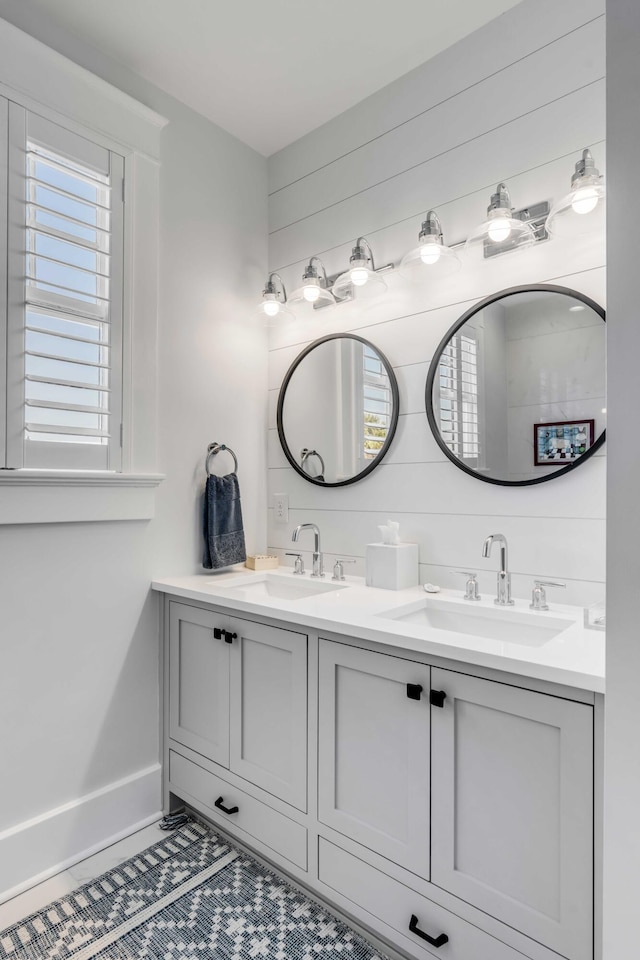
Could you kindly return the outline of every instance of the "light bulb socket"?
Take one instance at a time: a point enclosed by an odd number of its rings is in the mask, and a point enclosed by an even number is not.
[[[587,148],[583,150],[581,159],[575,163],[575,170],[571,179],[571,187],[574,189],[579,186],[585,181],[589,181],[599,179],[600,175],[599,171],[596,167],[590,150]]]
[[[494,210],[507,210],[511,212],[512,208],[510,195],[505,183],[498,183],[495,194],[492,194],[490,204],[487,210],[487,215],[490,216]]]
[[[314,265],[310,262],[306,268],[302,278],[303,281],[311,280],[315,280],[319,282],[319,277],[318,272]]]
[[[427,238],[431,238],[441,245],[443,244],[443,234],[440,221],[435,211],[430,210],[427,214],[425,219],[422,224],[418,239],[420,243],[424,242]]]

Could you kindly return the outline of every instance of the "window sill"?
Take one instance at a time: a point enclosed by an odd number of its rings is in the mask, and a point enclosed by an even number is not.
[[[0,524],[55,523],[148,520],[153,518],[155,511],[155,490],[164,477],[158,474],[121,474],[26,470],[0,471]]]

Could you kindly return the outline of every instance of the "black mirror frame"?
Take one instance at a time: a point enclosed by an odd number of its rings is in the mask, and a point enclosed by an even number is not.
[[[284,454],[295,471],[307,481],[323,488],[332,488],[350,485],[363,479],[377,467],[386,455],[395,435],[399,414],[399,391],[396,376],[386,356],[371,342],[354,334],[346,333],[334,333],[316,340],[307,346],[295,359],[287,371],[280,388],[277,407],[277,431]],[[367,467],[354,477],[333,483],[321,481],[306,474],[293,456],[286,441],[283,423],[283,409],[287,387],[296,369],[308,354],[322,344],[337,339],[349,339],[357,341],[375,350],[382,362],[389,379],[392,395],[393,408],[389,430],[383,446],[376,457]]]
[[[513,487],[534,485],[555,479],[575,469],[587,460],[604,444],[606,437],[606,428],[586,452],[577,460],[547,475],[519,481],[501,480],[482,475],[462,463],[447,447],[440,434],[433,408],[433,384],[439,368],[441,354],[451,338],[471,317],[485,307],[514,294],[529,292],[550,292],[564,295],[580,301],[591,308],[606,323],[605,310],[588,296],[570,288],[548,284],[533,284],[516,286],[502,290],[485,298],[465,312],[447,332],[437,347],[430,365],[426,382],[425,397],[426,413],[430,428],[436,441],[449,460],[461,470],[478,480],[496,485]]]

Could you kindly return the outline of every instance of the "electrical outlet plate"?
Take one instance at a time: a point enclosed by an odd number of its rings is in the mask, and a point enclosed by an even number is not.
[[[288,494],[274,494],[273,500],[274,516],[276,522],[287,523],[289,519],[289,509]]]

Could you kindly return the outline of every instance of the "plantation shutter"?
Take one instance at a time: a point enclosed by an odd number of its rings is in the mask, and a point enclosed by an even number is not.
[[[9,159],[8,302],[7,467],[121,471],[123,203],[123,157],[12,103],[9,108]]]
[[[363,455],[365,460],[374,460],[386,442],[391,420],[392,408],[392,394],[388,376],[382,360],[374,348],[364,344],[362,352],[363,360],[362,380],[363,384]]]
[[[464,331],[454,335],[441,354],[439,372],[439,402],[440,432],[445,443],[456,456],[471,465],[478,466],[480,457],[478,371],[478,341],[475,331],[467,327]]]

